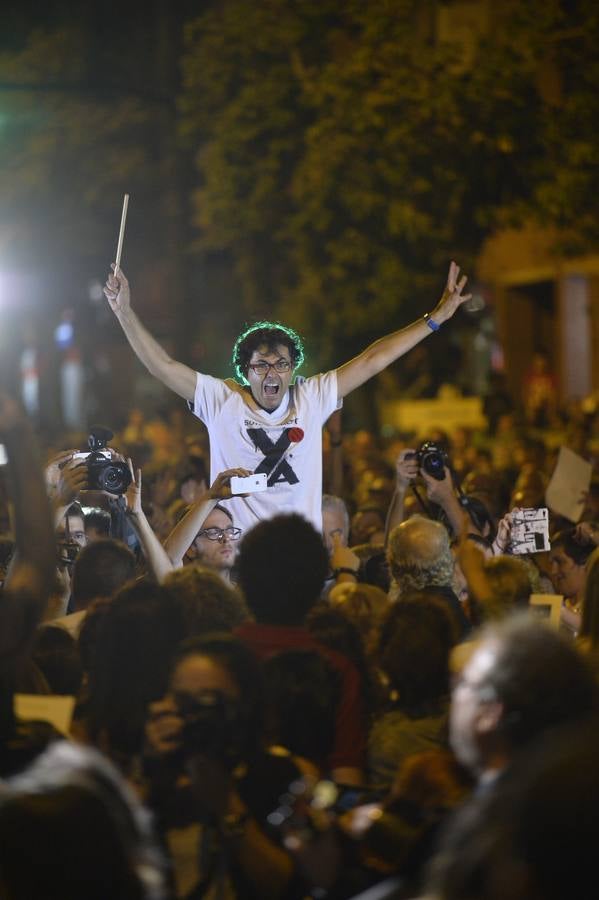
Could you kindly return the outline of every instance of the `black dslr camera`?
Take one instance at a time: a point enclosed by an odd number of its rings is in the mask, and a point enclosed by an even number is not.
[[[245,729],[240,715],[239,704],[224,695],[220,690],[205,690],[193,697],[181,693],[176,696],[176,702],[184,722],[182,737],[183,752],[185,756],[200,754],[222,761],[228,768],[233,768],[243,758],[246,741]]]
[[[115,495],[121,495],[125,493],[132,480],[128,465],[126,463],[114,460],[109,452],[105,450],[108,441],[112,439],[113,432],[102,426],[91,426],[88,442],[90,453],[83,452],[75,455],[74,459],[80,459],[86,463],[88,474],[88,490],[96,490],[105,491]]]
[[[430,476],[439,481],[443,481],[445,477],[444,468],[449,465],[449,459],[444,450],[432,441],[425,441],[415,453],[419,468],[426,472]]]

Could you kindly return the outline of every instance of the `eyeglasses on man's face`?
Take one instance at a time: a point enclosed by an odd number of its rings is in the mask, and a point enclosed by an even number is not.
[[[228,526],[227,528],[223,529],[216,527],[209,527],[198,532],[196,538],[205,537],[211,541],[221,541],[225,539],[232,541],[237,541],[241,537],[242,529],[234,526]]]
[[[269,363],[265,361],[260,361],[253,364],[249,364],[249,368],[253,370],[256,375],[265,375],[272,368],[279,373],[287,373],[292,367],[290,360],[280,359],[273,363]]]

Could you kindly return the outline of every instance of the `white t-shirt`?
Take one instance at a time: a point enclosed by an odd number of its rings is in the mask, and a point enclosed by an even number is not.
[[[322,497],[322,426],[338,406],[336,370],[306,379],[297,378],[278,408],[270,414],[256,404],[249,390],[231,379],[222,380],[198,373],[192,410],[205,424],[210,436],[211,483],[222,470],[238,467],[267,474],[268,490],[245,497],[235,497],[227,501],[236,525],[247,531],[260,520],[292,512],[303,515],[320,531],[322,527],[321,501]]]

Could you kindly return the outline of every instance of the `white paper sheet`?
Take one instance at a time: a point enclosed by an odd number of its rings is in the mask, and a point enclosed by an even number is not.
[[[557,463],[546,491],[546,502],[552,511],[561,515],[575,523],[579,521],[583,511],[585,502],[585,495],[588,491],[590,486],[592,473],[592,465],[580,456],[563,445],[560,449]]]

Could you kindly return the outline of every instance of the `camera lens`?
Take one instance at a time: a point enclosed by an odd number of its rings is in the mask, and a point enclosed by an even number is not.
[[[447,458],[442,449],[432,442],[425,442],[417,452],[417,457],[420,468],[433,478],[440,481],[444,480],[445,474],[445,466],[447,463]]]
[[[98,479],[101,489],[114,494],[121,494],[125,492],[131,481],[129,470],[123,463],[118,463],[113,465],[108,465],[101,470],[98,474]]]
[[[430,452],[424,457],[423,466],[426,472],[432,476],[435,477],[443,473],[444,469],[443,459],[440,454],[434,452]]]

